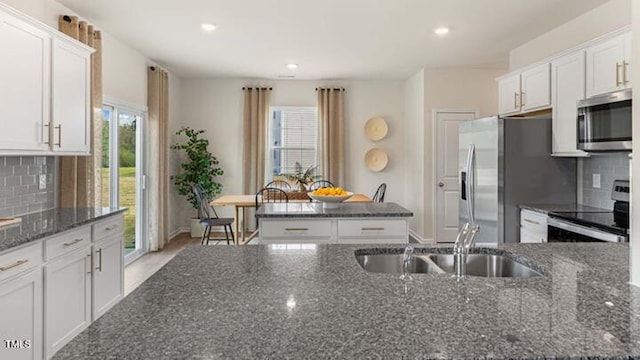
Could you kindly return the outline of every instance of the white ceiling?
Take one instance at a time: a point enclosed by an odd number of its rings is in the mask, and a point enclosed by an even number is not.
[[[394,78],[403,80],[422,67],[507,67],[509,50],[607,1],[602,0],[293,0],[57,0],[182,77],[255,77],[274,78],[291,75],[304,79]],[[214,33],[206,34],[199,28],[202,22],[216,23],[218,27]],[[432,30],[439,26],[448,26],[452,31],[444,37],[437,37]],[[285,66],[291,61],[301,66],[293,72]]]

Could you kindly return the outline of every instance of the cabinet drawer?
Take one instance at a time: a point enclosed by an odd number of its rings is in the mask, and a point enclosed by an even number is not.
[[[521,210],[521,219],[520,224],[522,228],[525,228],[533,232],[543,233],[546,234],[547,230],[547,215],[539,213],[532,211],[525,210]]]
[[[93,241],[95,242],[108,237],[115,234],[119,234],[123,233],[124,229],[124,217],[121,213],[120,215],[114,216],[96,223],[93,226]]]
[[[408,236],[407,223],[405,220],[340,220],[338,223],[338,232],[339,238],[350,237],[391,237]]]
[[[34,268],[42,264],[43,260],[42,247],[42,242],[38,241],[33,244],[20,249],[16,250],[0,255],[0,281],[8,278],[14,275]]]
[[[91,235],[90,226],[85,226],[78,229],[61,234],[47,239],[45,243],[45,256],[46,260],[49,260],[91,244]]]
[[[546,243],[547,241],[547,234],[535,233],[530,231],[525,228],[521,228],[520,231],[520,243]]]
[[[308,220],[304,221],[294,220],[272,220],[260,219],[260,238],[271,238],[275,237],[284,238],[308,238],[331,237],[331,220]]]

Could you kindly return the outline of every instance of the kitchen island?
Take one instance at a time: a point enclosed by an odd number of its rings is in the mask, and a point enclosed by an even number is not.
[[[495,249],[471,249],[476,252],[498,252],[535,267],[543,276],[525,279],[472,277],[459,281],[447,274],[414,274],[412,280],[404,282],[395,274],[369,273],[360,267],[354,255],[356,251],[369,253],[402,252],[403,246],[297,245],[274,245],[235,247],[190,247],[185,250],[56,354],[54,359],[259,359],[378,358],[532,358],[627,358],[640,356],[640,290],[627,284],[629,249],[626,244],[504,244]],[[450,248],[422,246],[416,252],[450,252]]]
[[[345,203],[335,204],[336,208],[328,208],[322,203],[265,203],[256,212],[256,216],[259,220],[260,243],[265,244],[315,243],[320,244],[337,243],[344,244],[403,243],[408,243],[409,236],[408,219],[414,215],[411,211],[395,203]]]

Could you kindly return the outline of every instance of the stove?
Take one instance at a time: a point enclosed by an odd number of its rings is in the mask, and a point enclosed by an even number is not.
[[[549,213],[548,226],[549,224],[548,237],[550,242],[628,242],[629,222],[629,202],[630,188],[628,180],[615,180],[612,189],[611,199],[615,201],[613,210],[604,210],[601,212],[570,212],[554,211]]]

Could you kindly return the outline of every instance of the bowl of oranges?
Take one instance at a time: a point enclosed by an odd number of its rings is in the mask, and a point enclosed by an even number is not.
[[[339,207],[339,203],[348,199],[354,194],[345,190],[339,187],[323,187],[307,193],[310,198],[317,201],[322,202],[324,208],[335,208]]]

